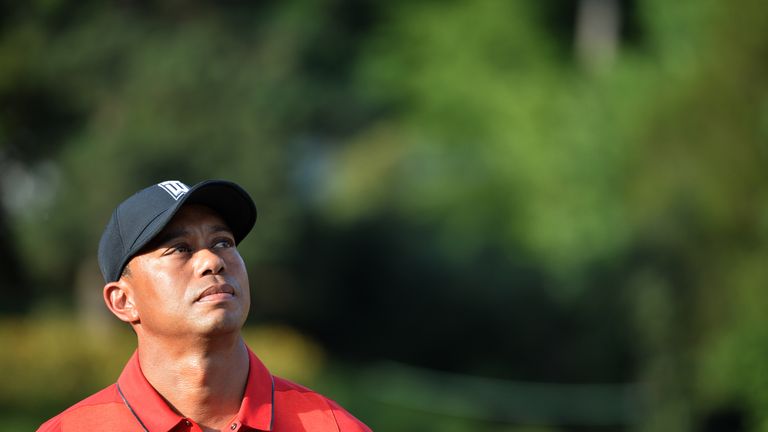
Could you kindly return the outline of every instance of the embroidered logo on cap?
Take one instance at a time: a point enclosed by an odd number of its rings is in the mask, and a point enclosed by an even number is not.
[[[187,193],[189,189],[187,185],[179,181],[172,180],[170,181],[166,181],[158,184],[158,186],[162,188],[171,195],[174,200],[177,200],[186,193]]]

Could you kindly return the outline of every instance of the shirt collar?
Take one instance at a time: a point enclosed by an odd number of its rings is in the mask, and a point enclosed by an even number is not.
[[[174,412],[146,379],[141,369],[137,350],[132,356],[118,379],[118,387],[126,403],[137,418],[150,432],[163,432],[171,430],[185,419],[181,416]],[[249,372],[243,399],[235,421],[249,428],[265,431],[272,431],[272,426],[274,395],[274,379],[267,369],[254,353],[248,347],[249,363]]]
[[[249,359],[249,373],[243,400],[237,418],[242,425],[259,430],[268,431],[272,430],[274,407],[274,378],[265,366],[252,351],[248,347]]]

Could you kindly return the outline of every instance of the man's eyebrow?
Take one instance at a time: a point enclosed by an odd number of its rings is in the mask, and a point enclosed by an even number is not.
[[[215,224],[217,225],[213,225],[208,228],[209,233],[226,232],[232,234],[232,230],[227,226],[222,224]]]
[[[169,242],[177,238],[183,237],[189,234],[189,231],[183,228],[175,228],[160,233],[151,243],[152,245],[159,246]]]
[[[151,248],[159,247],[172,241],[173,240],[190,235],[190,231],[181,227],[167,230],[162,232],[150,242],[147,246]],[[232,235],[232,231],[228,226],[221,224],[217,224],[206,227],[206,231],[210,234],[224,232]]]

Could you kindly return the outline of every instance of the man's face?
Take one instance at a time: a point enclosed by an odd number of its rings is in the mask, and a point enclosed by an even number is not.
[[[249,283],[244,263],[236,248],[233,235],[222,219],[208,207],[197,205],[185,205],[145,249],[130,260],[127,274],[122,277],[131,287],[135,307],[138,312],[138,321],[135,325],[137,333],[162,337],[188,336],[192,335],[207,336],[240,330],[247,316],[250,304]]]

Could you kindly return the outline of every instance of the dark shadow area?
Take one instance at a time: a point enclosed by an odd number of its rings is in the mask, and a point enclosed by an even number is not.
[[[698,430],[701,432],[742,432],[747,430],[746,414],[743,408],[738,405],[727,405],[711,411],[702,416]]]
[[[386,359],[448,371],[479,374],[498,378],[564,382],[614,382],[629,379],[634,368],[631,341],[626,338],[628,327],[621,290],[616,289],[619,275],[615,269],[606,268],[594,270],[594,282],[572,299],[565,301],[552,296],[549,284],[554,283],[523,254],[511,257],[491,241],[475,256],[460,260],[447,254],[430,228],[413,226],[393,217],[381,217],[341,231],[313,222],[307,224],[299,254],[291,264],[302,298],[289,316],[271,317],[296,323],[331,349],[355,360]]]

